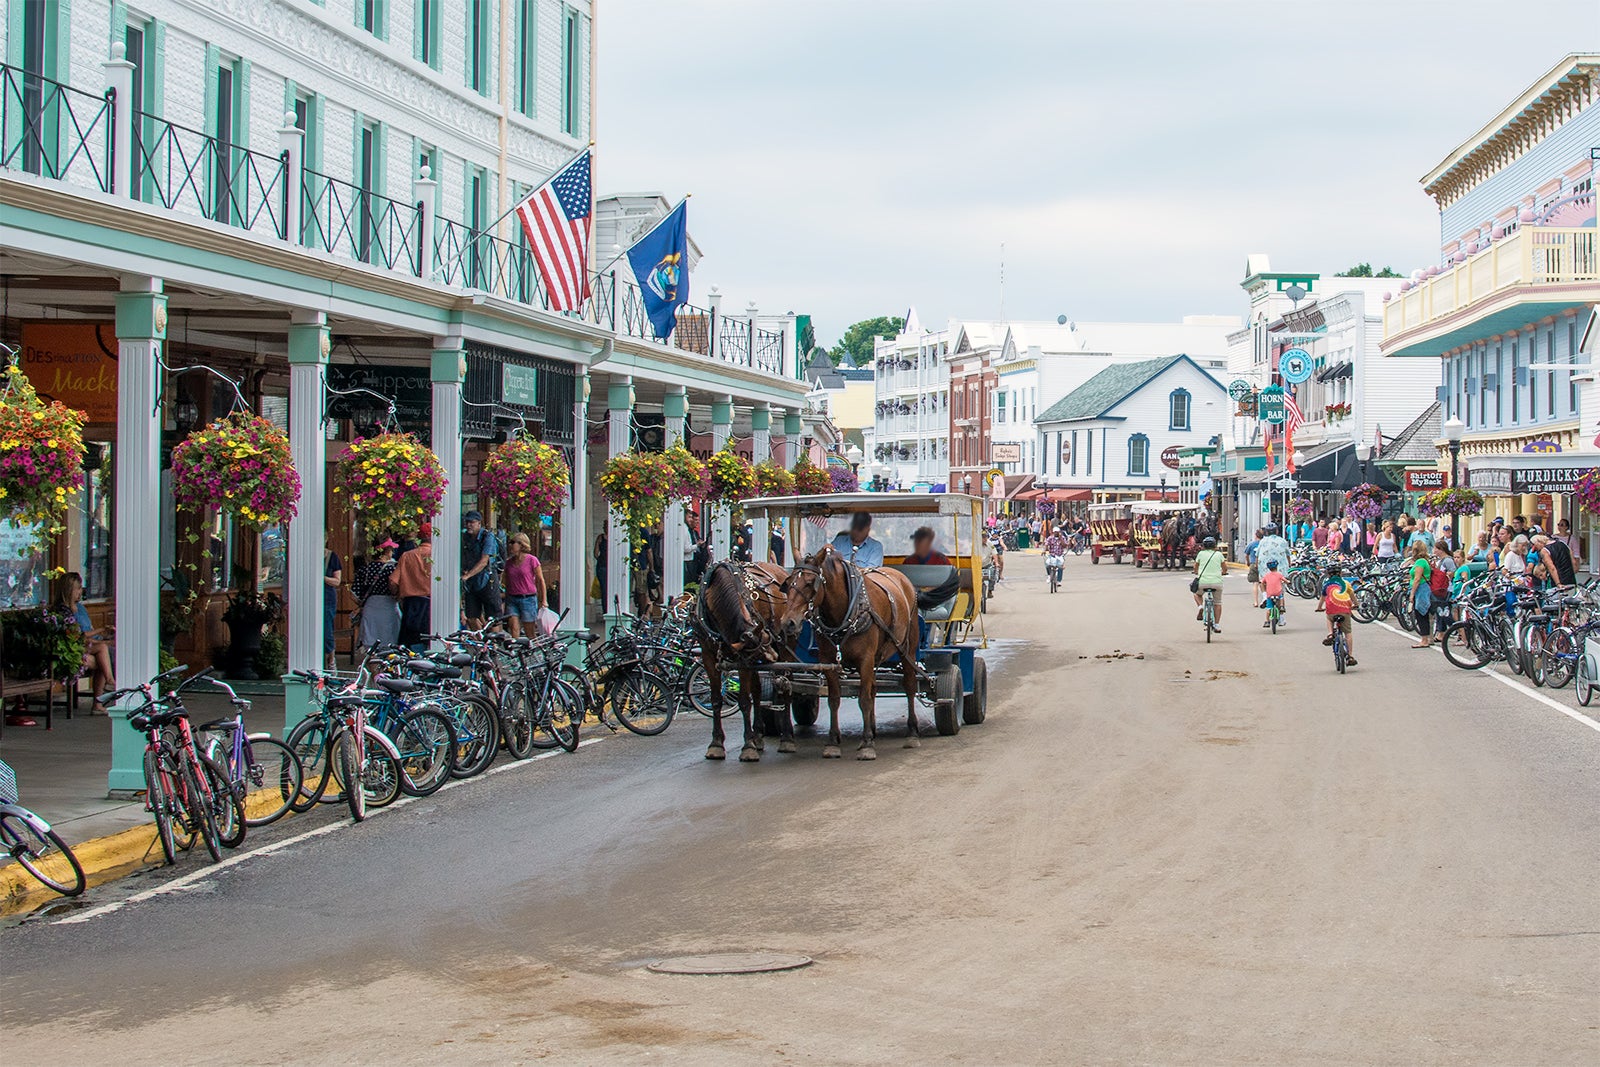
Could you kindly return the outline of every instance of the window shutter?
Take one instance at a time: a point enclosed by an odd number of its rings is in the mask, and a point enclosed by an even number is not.
[[[237,65],[235,100],[236,119],[234,133],[234,143],[243,148],[250,148],[251,115],[250,94],[252,64],[248,60],[240,58]]]
[[[374,132],[374,179],[372,191],[380,196],[387,195],[387,142],[388,126],[382,122],[376,124]]]
[[[315,94],[309,99],[308,114],[308,125],[310,129],[304,148],[303,163],[305,167],[319,172],[323,172],[323,162],[322,145],[324,124],[324,97],[320,94]]]
[[[56,0],[55,45],[55,68],[51,77],[64,84],[71,84],[70,58],[71,54],[72,0]]]
[[[217,110],[220,51],[216,46],[208,45],[205,50],[205,72],[204,131],[207,135],[215,136],[217,132],[216,111]]]
[[[126,3],[121,0],[115,0],[110,7],[109,44],[113,45],[120,41],[125,43],[126,37],[127,15]],[[134,59],[129,55],[128,59]]]

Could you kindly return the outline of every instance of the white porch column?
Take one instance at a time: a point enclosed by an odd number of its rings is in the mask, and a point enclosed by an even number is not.
[[[323,422],[326,398],[326,369],[332,342],[323,312],[295,311],[289,329],[290,396],[289,427],[292,457],[303,486],[296,516],[289,524],[287,592],[288,608],[287,666],[291,670],[321,670],[323,661],[324,552],[326,539],[326,508],[325,477],[326,441]],[[285,731],[291,728],[312,711],[309,685],[285,675]]]
[[[462,473],[461,398],[467,360],[458,338],[438,338],[432,357],[432,448],[445,469],[447,481],[439,515],[433,518],[433,566],[434,582],[431,597],[431,626],[435,633],[448,634],[460,628]]]
[[[683,559],[687,538],[683,502],[673,502],[665,511],[662,541],[663,599],[669,603],[683,592]],[[666,390],[664,401],[665,445],[669,447],[684,443],[687,408],[687,390],[681,386]]]
[[[588,546],[587,519],[589,507],[589,492],[587,411],[590,378],[585,370],[577,377],[574,406],[574,445],[571,465],[572,483],[568,501],[561,510],[560,568],[560,601],[558,613],[566,613],[561,628],[568,632],[587,628],[586,607],[588,583]]]
[[[607,578],[602,589],[602,610],[608,619],[614,619],[631,611],[631,551],[630,534],[625,524],[619,520],[615,512],[607,509]],[[608,391],[608,456],[614,457],[628,451],[631,443],[631,416],[634,400],[632,380],[629,375],[612,378]]]
[[[763,404],[752,408],[752,462],[758,464],[771,458],[771,442],[770,433],[771,407]],[[768,558],[769,524],[765,516],[751,518],[752,530],[751,541],[752,561],[763,562]]]
[[[731,435],[733,408],[732,395],[723,395],[712,403],[712,452],[721,450],[727,443]],[[731,508],[725,504],[715,506],[711,541],[714,560],[725,560],[731,555]]]
[[[419,168],[418,176],[413,182],[413,202],[420,205],[419,256],[418,276],[425,280],[434,280],[438,273],[438,262],[434,240],[435,236],[435,197],[439,181],[431,175],[431,168],[425,165]]]
[[[116,299],[115,325],[118,339],[118,414],[115,456],[117,493],[114,524],[115,568],[115,671],[119,686],[130,686],[155,676],[158,663],[160,580],[160,468],[159,363],[167,325],[167,302],[161,278],[125,275]],[[112,750],[107,789],[116,797],[144,788],[142,767],[143,737],[127,724],[127,711],[134,701],[126,698],[111,714]]]
[[[284,225],[285,240],[292,244],[300,244],[304,231],[302,220],[303,200],[301,185],[303,170],[304,132],[295,125],[295,113],[291,110],[284,113],[282,126],[278,131],[280,153],[286,154],[286,172],[287,192]]]
[[[135,195],[133,177],[136,172],[135,154],[132,141],[133,119],[133,82],[135,65],[126,59],[126,46],[121,40],[111,44],[110,59],[102,64],[106,86],[115,92],[111,127],[115,150],[111,165],[112,192],[117,196],[130,197]]]

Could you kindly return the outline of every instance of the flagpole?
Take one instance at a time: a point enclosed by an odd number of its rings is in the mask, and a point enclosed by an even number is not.
[[[642,234],[626,249],[620,252],[603,266],[596,271],[597,274],[603,274],[630,252],[640,243],[647,238],[679,208],[683,206],[692,194],[687,194],[676,204],[654,225],[649,230]]]
[[[498,217],[471,239],[473,244],[485,235],[491,235],[497,229],[498,225],[516,211],[528,197],[524,196],[518,199],[516,204]],[[535,191],[547,184],[556,175],[592,149],[595,145],[595,141],[590,141],[586,146],[552,170],[547,178],[535,187]],[[593,189],[591,183],[591,206],[593,203]]]

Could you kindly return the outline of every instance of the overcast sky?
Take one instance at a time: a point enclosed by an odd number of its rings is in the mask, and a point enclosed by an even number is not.
[[[820,340],[831,344],[849,322],[915,305],[924,324],[1001,315],[1000,248],[1004,245],[1004,316],[1015,319],[1162,320],[1190,313],[1243,314],[1240,282],[1247,252],[1268,252],[1276,269],[1332,272],[1364,260],[1408,272],[1438,251],[1437,215],[1417,180],[1569,51],[1600,50],[1600,0],[806,0],[600,0],[599,191],[692,192],[690,227],[705,254],[694,278],[696,304],[715,283],[733,306],[813,313]]]

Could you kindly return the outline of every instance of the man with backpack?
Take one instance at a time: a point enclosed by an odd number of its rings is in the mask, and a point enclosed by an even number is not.
[[[466,513],[462,541],[462,609],[468,628],[481,628],[487,620],[497,620],[503,615],[499,576],[503,560],[499,540],[494,532],[484,527],[481,513],[475,510]]]

